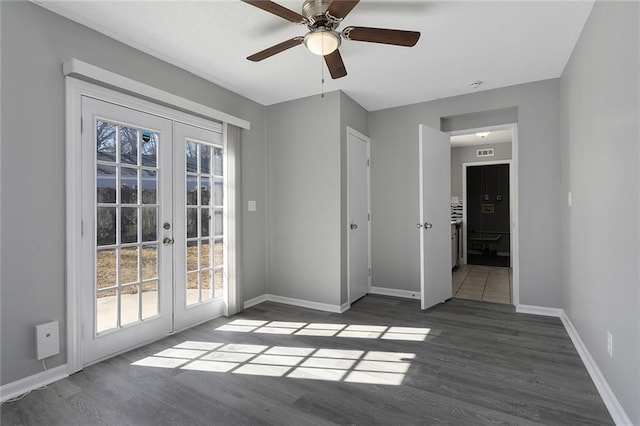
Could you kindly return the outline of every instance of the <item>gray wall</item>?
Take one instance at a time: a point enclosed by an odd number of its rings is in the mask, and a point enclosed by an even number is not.
[[[340,116],[341,122],[340,127],[341,149],[341,231],[341,288],[340,301],[342,305],[348,302],[348,291],[347,244],[349,228],[349,218],[347,214],[348,199],[347,188],[348,165],[347,158],[348,143],[347,136],[347,125],[366,136],[369,136],[368,127],[368,112],[360,105],[344,93],[340,91]]]
[[[340,301],[341,271],[341,239],[340,234],[341,212],[340,186],[341,182],[340,92],[331,92],[324,97],[314,96],[269,106],[267,110],[267,188],[268,198],[267,215],[268,293],[276,295],[320,303],[338,305]]]
[[[559,80],[553,79],[373,112],[369,116],[372,144],[373,286],[415,291],[419,289],[418,231],[415,226],[418,220],[418,127],[420,123],[440,129],[441,118],[477,112],[498,110],[513,111],[517,108],[519,147],[520,300],[521,304],[560,307],[560,221],[559,214],[560,190],[558,184],[560,179],[559,118]],[[490,114],[492,123],[474,120],[474,126],[505,123],[494,122],[495,114]],[[502,116],[515,118],[515,113]]]
[[[639,67],[640,36],[639,32],[640,6],[638,2],[596,2],[561,79],[562,147],[562,248],[563,306],[588,349],[633,423],[640,426],[640,326],[639,225],[640,107]],[[613,359],[607,355],[607,330],[614,335]],[[567,194],[572,191],[572,207],[568,207]]]
[[[451,196],[457,196],[461,201],[463,196],[462,171],[462,165],[465,163],[490,161],[507,160],[511,159],[512,154],[511,143],[500,143],[496,144],[486,144],[467,147],[451,148]],[[477,157],[477,149],[494,148],[494,157]]]
[[[43,368],[35,358],[35,325],[46,320],[59,320],[61,335],[61,354],[48,360],[49,368],[66,362],[65,255],[65,107],[62,62],[73,57],[250,121],[253,128],[243,134],[243,198],[258,200],[258,206],[265,206],[265,107],[255,103],[175,67],[140,52],[28,2],[0,2],[1,11],[2,97],[2,184],[2,268],[1,311],[2,385],[38,372]],[[255,213],[244,213],[244,263],[245,295],[250,298],[265,292],[265,217],[263,208]]]

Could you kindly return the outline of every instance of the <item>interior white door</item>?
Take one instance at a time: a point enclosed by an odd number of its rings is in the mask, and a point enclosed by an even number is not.
[[[176,122],[174,128],[174,172],[175,226],[173,231],[175,240],[175,329],[179,330],[225,313],[224,296],[227,281],[225,263],[227,250],[226,221],[225,161],[224,142],[222,133]]]
[[[172,223],[172,178],[171,173],[172,121],[88,97],[82,97],[82,152],[83,218],[82,283],[80,295],[82,301],[83,365],[87,365],[172,332],[172,249],[162,244],[163,234],[160,223]]]
[[[452,298],[451,251],[450,192],[450,140],[449,135],[423,125],[419,125],[419,216],[418,231],[420,235],[420,260],[421,306],[423,310]]]
[[[348,127],[347,131],[348,149],[348,207],[349,226],[348,235],[348,256],[349,304],[354,302],[365,295],[370,291],[370,260],[369,249],[370,245],[369,184],[369,139],[365,136]]]

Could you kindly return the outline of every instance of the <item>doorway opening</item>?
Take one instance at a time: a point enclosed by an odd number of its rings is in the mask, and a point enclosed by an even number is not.
[[[453,297],[497,303],[517,304],[517,275],[512,272],[517,269],[517,210],[515,192],[517,185],[517,167],[514,161],[517,145],[516,125],[505,126],[469,130],[453,133],[451,139],[451,210],[452,232],[452,289]]]

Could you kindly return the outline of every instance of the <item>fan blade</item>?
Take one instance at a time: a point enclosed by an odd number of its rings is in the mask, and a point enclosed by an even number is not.
[[[258,62],[279,53],[296,46],[301,44],[304,38],[302,37],[295,37],[291,39],[275,45],[268,48],[264,50],[247,57],[247,59],[254,62]]]
[[[333,0],[329,6],[326,13],[332,17],[338,20],[344,19],[359,2],[361,0]]]
[[[323,57],[333,79],[337,79],[346,76],[347,74],[346,68],[342,59],[340,52],[336,49],[335,51]]]
[[[305,23],[307,18],[289,9],[269,0],[240,0],[246,3],[259,8],[263,10],[295,23]]]
[[[342,35],[349,40],[378,43],[387,44],[410,47],[414,46],[420,38],[420,32],[365,27],[352,27],[344,28]]]

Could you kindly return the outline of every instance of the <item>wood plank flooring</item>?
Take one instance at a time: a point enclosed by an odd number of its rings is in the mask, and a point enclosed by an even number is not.
[[[263,303],[233,317],[215,320],[90,367],[20,401],[1,405],[1,425],[328,425],[332,424],[385,425],[441,424],[460,425],[490,424],[543,425],[603,425],[614,424],[559,319],[515,313],[511,306],[456,299],[423,312],[415,300],[369,295],[354,304],[350,310],[340,315],[272,303]]]

